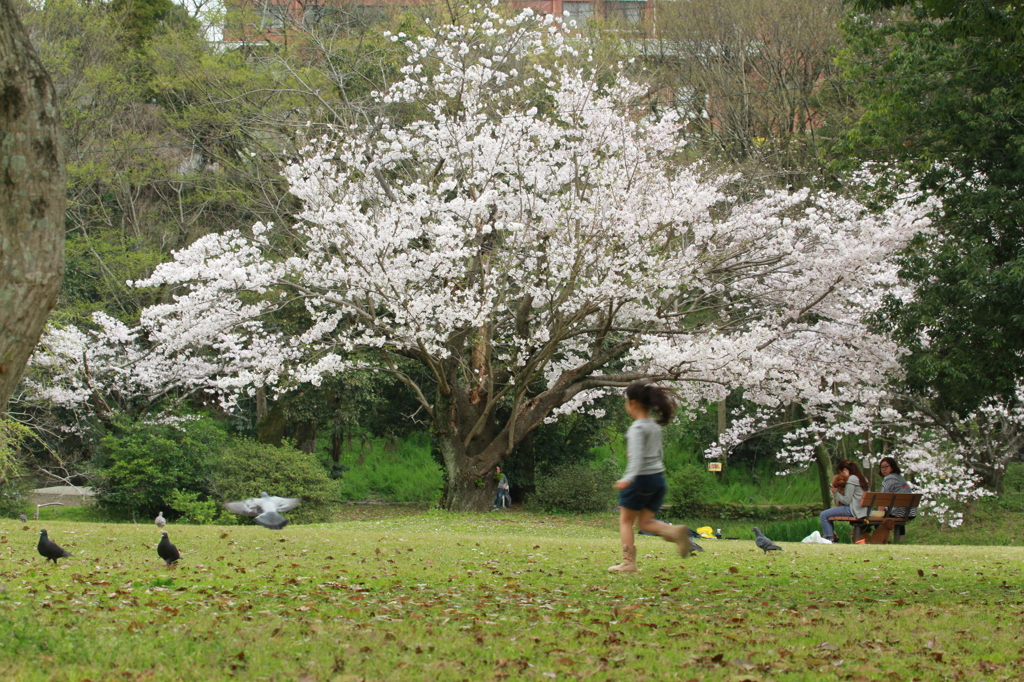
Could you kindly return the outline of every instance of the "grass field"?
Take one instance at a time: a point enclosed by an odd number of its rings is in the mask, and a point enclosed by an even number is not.
[[[1020,547],[874,546],[784,544],[785,553],[764,556],[751,540],[703,541],[706,551],[684,562],[659,538],[638,537],[640,574],[612,575],[605,570],[619,559],[611,518],[586,521],[513,513],[453,514],[437,511],[359,509],[361,518],[325,525],[291,526],[277,533],[253,526],[167,526],[184,557],[179,568],[166,570],[154,551],[160,535],[152,525],[0,521],[0,679],[7,680],[455,680],[582,679],[605,680],[1018,680],[1024,678],[1022,574],[1024,551]],[[53,567],[35,552],[39,527],[76,556]]]

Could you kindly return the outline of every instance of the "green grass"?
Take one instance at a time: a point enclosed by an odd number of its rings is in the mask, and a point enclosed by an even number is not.
[[[619,559],[614,515],[575,518],[514,513],[458,514],[424,510],[364,507],[351,509],[358,519],[272,531],[252,526],[167,526],[184,557],[179,568],[166,570],[155,554],[158,531],[151,525],[45,522],[51,538],[76,555],[53,567],[34,551],[40,525],[0,519],[0,676],[4,680],[224,679],[305,680],[552,680],[896,680],[1019,679],[1024,673],[1019,624],[1024,611],[1021,590],[1024,551],[1020,547],[850,546],[783,544],[785,553],[764,556],[747,534],[741,541],[704,541],[705,552],[683,562],[660,538],[638,537],[639,575],[614,575],[605,570]]]
[[[342,451],[339,463],[350,468],[341,475],[341,495],[343,500],[358,501],[369,499],[379,499],[399,503],[423,503],[434,504],[440,499],[443,482],[443,471],[431,456],[429,435],[417,434],[406,439],[392,441],[377,439],[356,442],[355,448]],[[321,456],[322,461],[330,465],[329,456],[324,452]]]

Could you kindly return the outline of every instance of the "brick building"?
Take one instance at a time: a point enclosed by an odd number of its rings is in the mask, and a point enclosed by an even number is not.
[[[327,28],[345,30],[359,30],[383,23],[392,15],[411,11],[418,14],[438,9],[427,0],[228,0],[228,22],[224,31],[224,42],[229,45],[253,44],[271,42],[286,42],[290,39],[301,39],[302,32],[318,28]],[[507,0],[512,9],[517,10],[529,7],[542,14],[564,15],[582,28],[597,18],[615,22],[642,32],[650,25],[655,0]]]

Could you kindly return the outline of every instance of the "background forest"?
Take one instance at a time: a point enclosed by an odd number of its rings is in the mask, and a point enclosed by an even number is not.
[[[631,78],[647,86],[646,106],[654,113],[677,112],[687,142],[679,164],[700,161],[709,172],[737,174],[730,192],[744,198],[777,189],[850,192],[849,173],[867,162],[882,170],[872,201],[884,204],[889,182],[910,174],[943,203],[934,237],[921,236],[902,253],[900,275],[915,297],[889,299],[869,323],[901,344],[903,377],[891,403],[925,434],[921,449],[946,448],[972,471],[972,485],[944,487],[940,507],[961,513],[982,494],[1002,493],[1006,466],[1020,458],[1024,327],[1024,236],[1020,223],[1024,165],[1021,69],[1024,10],[988,3],[803,0],[659,1],[641,23],[595,12],[582,27],[599,72],[624,62]],[[453,2],[363,11],[345,1],[295,12],[175,4],[168,0],[47,0],[18,6],[23,21],[56,87],[61,105],[68,180],[65,279],[51,325],[54,330],[136,325],[144,308],[174,300],[171,286],[132,287],[202,236],[272,224],[285,251],[302,206],[282,173],[328,125],[366,127],[380,115],[399,125],[412,111],[383,108],[375,95],[399,79],[408,53],[391,35],[422,36],[427,20],[461,22],[471,10]],[[413,362],[396,374],[355,367],[276,395],[258,386],[229,407],[201,386],[159,385],[143,393],[96,389],[86,366],[76,403],[39,390],[54,366],[36,359],[10,405],[11,422],[2,433],[4,504],[16,510],[27,488],[60,482],[94,486],[107,513],[119,518],[145,518],[158,512],[192,522],[224,521],[218,501],[271,489],[311,501],[296,514],[298,520],[325,519],[338,501],[438,504],[446,497],[443,457],[411,384],[421,383]],[[894,445],[887,437],[825,428],[795,406],[767,415],[736,389],[723,400],[687,404],[689,414],[668,428],[666,458],[678,511],[712,517],[744,512],[715,504],[815,504],[823,501],[833,461],[858,457],[871,469]],[[629,422],[616,396],[537,427],[502,460],[515,502],[571,511],[600,511],[612,505],[610,486],[625,462],[622,435]],[[777,457],[800,429],[814,459],[796,462]],[[283,331],[302,327],[303,314],[285,311],[274,321]],[[725,464],[721,474],[707,473],[705,452]]]

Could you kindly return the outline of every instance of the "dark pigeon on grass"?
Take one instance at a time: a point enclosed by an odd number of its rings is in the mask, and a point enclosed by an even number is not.
[[[167,566],[173,566],[180,560],[180,554],[175,545],[170,542],[168,532],[164,531],[160,542],[157,547],[157,552],[160,558],[164,560]]]
[[[286,498],[269,495],[265,492],[261,492],[261,497],[238,501],[225,503],[223,507],[234,513],[252,517],[256,523],[270,529],[277,530],[282,529],[289,521],[281,514],[297,507],[301,503],[301,498]]]
[[[770,551],[784,551],[783,549],[774,543],[768,538],[755,526],[752,530],[755,535],[755,543],[757,547],[762,549],[766,555]]]
[[[26,514],[22,511],[19,515],[19,520],[24,523],[26,523],[28,519],[27,518]]]
[[[704,552],[705,550],[699,545],[694,541],[691,538],[690,543],[692,552]]]
[[[40,538],[37,546],[38,552],[48,560],[52,560],[56,566],[58,558],[72,557],[73,555],[65,550],[49,539],[46,530],[42,529],[40,532]]]

